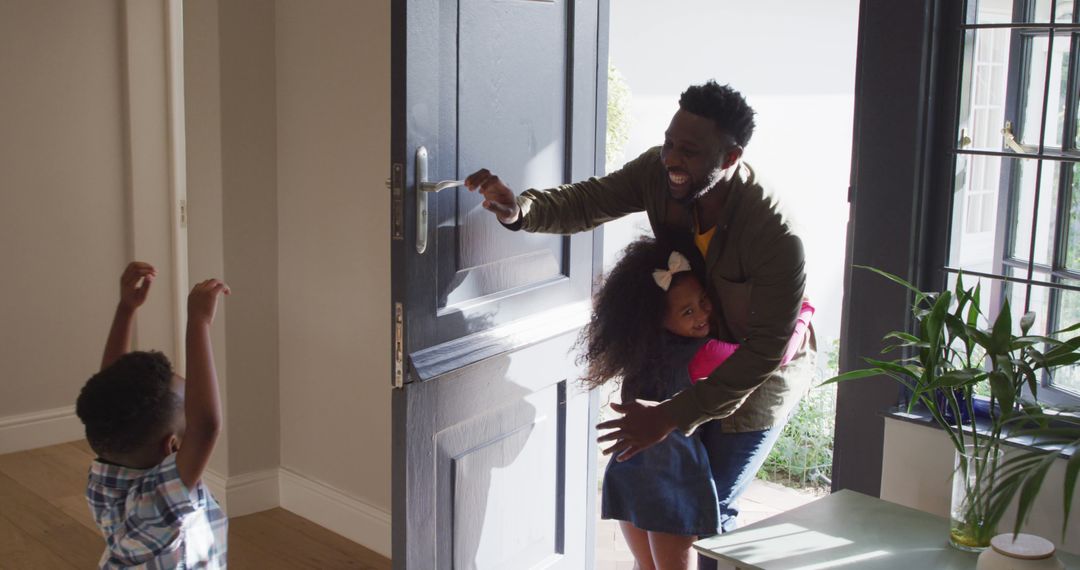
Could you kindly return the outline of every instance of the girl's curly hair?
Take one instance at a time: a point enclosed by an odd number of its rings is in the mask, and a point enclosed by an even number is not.
[[[693,276],[706,283],[700,271],[703,264],[700,254],[688,238],[680,239],[674,236],[663,236],[659,239],[644,237],[629,244],[624,250],[621,258],[594,293],[592,317],[579,336],[577,347],[581,350],[577,361],[587,369],[580,381],[589,389],[596,388],[615,378],[622,378],[624,382],[633,385],[637,378],[648,378],[660,361],[663,338],[662,322],[667,309],[666,292],[658,286],[652,275],[654,269],[667,269],[670,253],[676,250],[686,255],[693,270],[676,274],[673,282]]]

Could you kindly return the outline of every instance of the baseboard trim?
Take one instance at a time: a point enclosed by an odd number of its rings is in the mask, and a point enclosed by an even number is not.
[[[387,558],[391,558],[391,514],[326,484],[306,477],[282,466],[279,471],[280,491],[280,501],[282,507],[350,540],[374,551]]]
[[[24,414],[0,417],[0,454],[10,453],[78,440],[86,436],[81,422],[75,414],[75,406],[64,407]]]
[[[223,510],[226,509],[227,501],[227,478],[214,470],[207,469],[203,474],[202,481],[208,488]]]
[[[216,472],[208,470],[203,473],[203,480],[219,504],[229,517],[238,517],[278,507],[280,503],[278,469],[274,468],[240,475],[227,478]]]
[[[226,486],[227,514],[231,517],[235,517],[262,511],[277,507],[280,503],[279,470],[275,468],[261,471],[243,474],[229,478]]]

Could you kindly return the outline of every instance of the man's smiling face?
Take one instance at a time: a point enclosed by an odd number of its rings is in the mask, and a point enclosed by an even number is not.
[[[661,151],[661,159],[668,173],[668,185],[670,194],[675,200],[684,201],[697,197],[717,184],[723,177],[725,170],[733,164],[742,153],[727,134],[720,132],[711,119],[680,109],[675,114],[665,134],[664,144]]]

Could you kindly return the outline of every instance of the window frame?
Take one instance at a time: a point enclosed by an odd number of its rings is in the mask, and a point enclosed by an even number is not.
[[[1071,280],[1080,285],[1080,269],[1067,268],[1070,211],[1080,180],[1073,168],[1061,167],[1056,177],[1057,187],[1050,213],[1054,218],[1049,264],[1035,262],[1041,200],[1046,191],[1043,169],[1050,164],[1080,164],[1080,152],[1076,148],[1080,71],[1080,2],[1073,2],[1071,22],[1056,23],[1058,3],[1051,3],[1051,23],[1031,23],[1038,0],[1013,0],[1013,17],[1010,23],[974,23],[976,2],[967,0],[963,9],[964,18],[953,28],[958,54],[954,65],[944,65],[940,71],[946,76],[939,78],[940,94],[954,93],[952,125],[953,141],[937,169],[948,199],[945,241],[935,244],[945,252],[946,263],[939,265],[941,281],[934,286],[943,287],[952,275],[960,273],[991,279],[992,307],[999,307],[1015,285],[1024,286],[1024,313],[1031,309],[1033,287],[1046,287],[1046,332],[1061,328],[1062,297],[1066,291],[1080,291],[1080,286],[1070,286],[1065,280]],[[1037,38],[1047,37],[1046,56],[1043,66],[1041,111],[1038,116],[1038,141],[1031,153],[1012,152],[1004,143],[1000,152],[965,148],[960,126],[974,116],[975,101],[964,101],[965,81],[975,83],[965,72],[979,56],[975,41],[968,42],[969,33],[994,29],[1010,29],[1010,41],[1004,115],[1016,134],[1027,132],[1026,115],[1030,85],[1025,81],[1041,62],[1035,60]],[[955,177],[957,162],[961,156],[999,156],[1001,160],[998,194],[999,215],[995,235],[993,271],[985,273],[964,269],[950,260],[955,232],[953,223],[968,224],[966,219],[957,220]],[[1047,123],[1051,96],[1053,69],[1057,62],[1055,42],[1069,41],[1068,59],[1064,77],[1065,95],[1061,147],[1047,145]],[[1019,228],[1019,201],[1023,193],[1018,160],[1031,160],[1036,165],[1029,241],[1024,258],[1014,254]],[[1054,384],[1048,373],[1043,375],[1038,397],[1042,402],[1053,405],[1080,405],[1080,393]],[[969,197],[966,182],[962,205],[966,217]],[[1024,278],[1010,276],[1011,270],[1020,272]],[[948,44],[949,29],[942,32]]]

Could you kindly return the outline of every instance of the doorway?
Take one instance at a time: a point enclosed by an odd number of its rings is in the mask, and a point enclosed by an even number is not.
[[[679,94],[688,86],[712,79],[740,90],[757,113],[755,132],[744,156],[782,201],[806,248],[808,284],[807,291],[816,308],[814,324],[818,338],[818,375],[821,380],[836,374],[843,282],[850,169],[858,0],[818,0],[797,5],[776,0],[754,4],[688,0],[658,5],[641,0],[611,0],[609,39],[607,168],[609,172],[658,143],[677,105]],[[751,489],[744,497],[740,526],[806,503],[829,491],[836,387],[814,388],[804,400]],[[650,230],[646,217],[640,213],[604,225],[604,270],[611,268],[627,243]],[[597,522],[597,569],[632,567],[632,558],[612,520]],[[608,405],[616,395],[606,392],[600,395],[601,419],[615,417]],[[602,478],[605,457],[601,456],[598,472]]]

